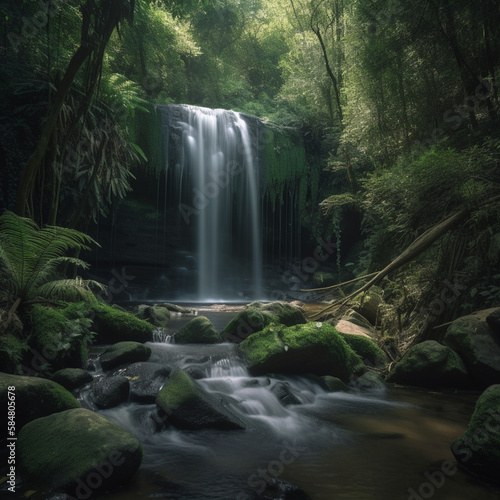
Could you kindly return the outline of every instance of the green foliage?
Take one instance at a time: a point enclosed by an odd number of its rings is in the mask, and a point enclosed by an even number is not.
[[[90,287],[104,288],[99,283],[78,278],[68,279],[61,277],[60,269],[62,265],[68,264],[85,268],[89,266],[80,259],[64,255],[71,251],[89,249],[89,244],[95,243],[93,239],[78,231],[51,225],[41,229],[30,219],[19,217],[7,210],[0,218],[0,289],[1,299],[13,305],[18,298],[23,303],[28,301],[61,300],[73,301],[77,300],[96,301]]]
[[[39,353],[44,353],[44,358],[47,362],[46,371],[51,372],[70,366],[81,368],[87,359],[88,355],[87,348],[88,344],[92,343],[94,333],[90,330],[92,326],[92,321],[89,308],[86,304],[81,302],[68,305],[60,310],[37,305],[33,306],[29,315],[31,333],[28,344]]]
[[[1,371],[14,374],[19,368],[25,353],[30,348],[25,341],[21,340],[16,336],[12,334],[0,335],[0,361]]]

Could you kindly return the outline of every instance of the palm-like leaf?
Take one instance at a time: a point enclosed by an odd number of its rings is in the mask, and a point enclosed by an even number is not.
[[[18,298],[22,301],[53,298],[58,299],[72,297],[78,299],[89,299],[92,294],[89,287],[90,283],[79,278],[72,280],[58,279],[58,271],[63,264],[73,264],[79,267],[87,268],[87,264],[79,259],[65,255],[70,251],[77,251],[90,248],[91,243],[97,244],[92,238],[76,230],[61,227],[51,226],[40,229],[31,219],[19,217],[12,212],[6,211],[0,218],[0,283],[4,297],[8,301],[15,302]]]

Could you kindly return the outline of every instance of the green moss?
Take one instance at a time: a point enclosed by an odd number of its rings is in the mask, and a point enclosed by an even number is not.
[[[175,335],[175,343],[198,343],[209,344],[220,343],[222,339],[221,338],[208,318],[203,316],[199,316],[191,320],[181,328],[179,330]]]
[[[12,334],[8,334],[5,336],[0,336],[0,367],[1,371],[9,373],[16,373],[19,369],[25,352],[29,350],[29,346]]]
[[[359,335],[345,334],[341,333],[342,337],[353,350],[363,359],[375,365],[385,363],[385,357],[384,353],[374,341],[366,337]]]
[[[225,341],[240,342],[255,333],[261,331],[267,326],[274,322],[279,322],[278,317],[266,311],[260,311],[254,307],[250,307],[245,310],[237,314],[226,326],[221,332],[220,335]]]
[[[313,373],[317,375],[331,375],[336,376],[346,381],[356,374],[363,372],[365,368],[360,358],[351,348],[333,326],[326,323],[309,323],[290,327],[273,323],[262,331],[252,335],[239,345],[239,351],[244,358],[251,371],[256,374],[273,373]]]
[[[98,335],[98,339],[102,342],[110,342],[129,341],[146,342],[152,340],[154,327],[152,324],[138,318],[130,313],[122,311],[109,305],[100,304],[93,307],[94,319],[94,327]]]
[[[122,364],[145,361],[147,361],[151,354],[151,349],[141,343],[132,341],[123,341],[115,344],[106,349],[99,358],[101,365],[104,370],[108,370],[116,367]]]
[[[73,409],[35,420],[24,427],[18,437],[18,455],[23,473],[29,482],[28,484],[48,486],[55,490],[65,491],[73,493],[79,479],[84,482],[88,474],[95,471],[95,467],[110,461],[114,456],[116,467],[111,467],[112,474],[101,477],[103,487],[107,488],[120,483],[127,483],[139,466],[142,458],[142,447],[136,438],[102,416],[85,409]]]
[[[17,429],[19,429],[28,422],[41,417],[65,410],[80,407],[79,403],[71,393],[55,382],[46,379],[40,378],[21,376],[0,373],[0,404],[2,408],[7,408],[7,391],[9,386],[14,386],[16,395],[16,417]]]
[[[157,396],[157,403],[160,407],[165,408],[174,409],[180,407],[182,404],[191,399],[197,397],[197,391],[194,382],[186,372],[182,370],[178,370],[171,375],[171,376]]]

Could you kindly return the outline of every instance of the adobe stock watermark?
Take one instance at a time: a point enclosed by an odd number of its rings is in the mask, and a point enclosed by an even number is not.
[[[6,35],[14,52],[18,53],[20,47],[39,34],[40,30],[45,28],[50,18],[58,14],[66,2],[63,0],[50,0],[46,1],[42,0],[38,0],[39,10],[29,18],[25,17],[21,19],[23,25],[21,30],[21,34],[10,32]]]
[[[282,442],[283,447],[279,454],[278,459],[270,461],[265,468],[259,469],[248,477],[247,481],[247,485],[259,495],[264,492],[268,484],[281,475],[284,471],[285,467],[293,463],[301,453],[305,451],[306,447],[298,446],[296,438],[292,443],[287,442],[286,440]],[[236,500],[250,500],[254,497],[245,492],[241,492],[236,496]]]
[[[63,500],[86,500],[90,498],[96,490],[98,490],[102,487],[104,482],[111,477],[116,467],[122,466],[125,462],[125,458],[120,451],[114,451],[100,464],[92,463],[93,469],[83,478],[77,478],[76,481],[77,486],[74,491],[75,497],[66,493]]]
[[[452,451],[460,464],[466,464],[472,457],[472,452],[480,450],[487,442],[493,433],[497,435],[500,431],[500,409],[490,409],[485,411],[489,416],[481,427],[475,429],[471,436],[462,439],[452,447]],[[409,494],[408,500],[422,500],[431,498],[436,492],[445,485],[447,479],[456,473],[458,469],[456,463],[450,460],[444,460],[441,465],[440,470],[431,471],[427,471],[423,474],[427,480],[423,482],[415,488],[411,487],[407,490]]]
[[[244,169],[241,163],[235,161],[231,161],[227,163],[225,168],[221,170],[210,170],[208,174],[209,180],[202,186],[193,189],[194,197],[193,195],[192,206],[181,202],[178,206],[179,211],[183,218],[186,224],[190,225],[190,218],[194,215],[198,215],[207,208],[211,201],[219,196],[220,192],[225,189],[230,185],[232,179],[242,173]]]
[[[458,283],[455,278],[454,283],[452,283],[448,280],[444,280],[444,285],[439,296],[434,299],[429,305],[429,306],[420,310],[420,314],[426,318],[423,327],[425,327],[437,319],[445,309],[447,305],[449,305],[456,301],[463,291],[467,289],[465,285]]]
[[[322,239],[319,240],[317,245],[314,250],[313,255],[303,259],[300,265],[293,265],[283,273],[281,280],[284,284],[288,285],[290,289],[298,289],[306,283],[318,269],[321,262],[326,261],[333,253],[337,248],[337,243],[331,241],[331,236],[326,241]],[[275,300],[282,300],[286,299],[286,294],[280,290],[273,290],[271,297]]]

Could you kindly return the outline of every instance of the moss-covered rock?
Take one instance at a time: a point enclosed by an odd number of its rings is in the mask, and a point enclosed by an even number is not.
[[[332,392],[348,392],[349,388],[343,381],[338,378],[327,375],[322,377],[322,385],[327,391]]]
[[[51,376],[51,380],[61,385],[65,388],[71,391],[90,383],[93,379],[92,375],[84,369],[74,368],[66,368],[58,371]]]
[[[100,304],[93,307],[94,321],[93,326],[98,335],[98,341],[102,343],[113,343],[123,341],[145,342],[152,341],[154,326],[146,321],[140,319],[131,313],[125,312],[108,305]]]
[[[272,323],[277,323],[289,326],[306,323],[306,319],[301,311],[287,303],[278,301],[266,304],[257,302],[250,304],[247,309],[237,314],[226,326],[221,332],[221,336],[224,341],[239,343],[254,333],[261,331]]]
[[[471,381],[463,361],[459,355],[450,348],[439,343],[433,340],[429,340],[416,345],[409,349],[400,361],[396,363],[387,377],[387,382],[416,386],[436,388],[437,387],[462,388],[470,386]]]
[[[126,377],[130,382],[130,397],[131,401],[145,404],[150,403],[154,403],[158,393],[167,380],[172,370],[169,366],[161,363],[143,362],[138,362],[116,372]]]
[[[22,361],[25,353],[29,350],[29,346],[12,333],[10,333],[4,336],[0,334],[0,369],[4,372],[14,374],[20,370]]]
[[[500,479],[498,474],[500,461],[500,385],[496,384],[487,388],[477,400],[474,411],[466,431],[451,445],[451,449],[459,465],[472,474],[490,482],[500,483]]]
[[[380,348],[377,343],[367,337],[353,334],[347,334],[341,333],[342,337],[358,356],[360,356],[366,364],[377,366],[386,365],[386,357],[384,353]]]
[[[47,488],[51,490],[64,492],[76,498],[88,498],[94,493],[118,488],[129,483],[142,461],[142,448],[139,440],[102,416],[85,409],[73,409],[38,419],[25,426],[18,437],[17,448],[20,470],[25,485],[31,488]]]
[[[380,324],[380,315],[381,307],[384,303],[382,298],[383,294],[382,290],[376,287],[372,287],[371,289],[359,297],[357,304],[353,306],[353,309],[368,320],[373,325]]]
[[[66,410],[80,407],[78,402],[72,394],[60,385],[52,381],[46,379],[31,377],[12,375],[4,373],[0,373],[0,402],[1,408],[7,408],[7,396],[9,387],[15,387],[16,417],[16,433],[26,424],[38,418]]]
[[[123,364],[139,362],[148,360],[151,354],[151,349],[148,347],[138,342],[128,341],[119,342],[107,348],[101,355],[99,359],[103,370],[109,370]]]
[[[176,332],[174,337],[175,343],[182,344],[189,344],[193,343],[208,344],[220,343],[222,340],[220,336],[211,322],[206,316],[198,316],[181,327],[178,332]]]
[[[494,334],[486,321],[486,317],[494,311],[490,309],[459,318],[452,323],[449,327],[444,338],[444,343],[450,347],[462,357],[473,380],[480,387],[487,387],[492,384],[500,383],[500,336]]]
[[[309,323],[290,327],[277,324],[270,325],[262,331],[252,335],[239,345],[239,351],[252,374],[261,375],[268,373],[282,373],[297,374],[312,373],[318,375],[331,375],[347,381],[365,371],[365,367],[358,355],[353,351],[334,327],[326,323]]]
[[[234,429],[244,429],[246,426],[239,417],[232,411],[224,400],[204,391],[198,383],[183,370],[178,370],[173,373],[156,398],[156,403],[159,409],[167,418],[170,423],[181,429],[195,429],[212,428],[229,430]]]
[[[91,388],[92,392],[92,399],[97,408],[102,409],[109,409],[127,401],[129,396],[130,384],[129,379],[122,375],[115,375],[98,378],[94,381]]]
[[[157,327],[163,328],[167,327],[170,320],[170,312],[166,305],[160,305],[156,304],[152,305],[147,305],[143,304],[139,305],[137,311],[135,315],[140,319],[148,322]]]
[[[280,301],[276,301],[274,302],[266,303],[254,302],[248,307],[258,310],[262,312],[266,312],[277,318],[278,322],[286,326],[293,326],[299,324],[304,324],[307,322],[302,311],[286,302]]]
[[[486,321],[488,325],[492,331],[497,337],[498,338],[500,338],[500,309],[497,309],[492,312],[486,317]]]
[[[368,371],[353,381],[351,384],[352,387],[358,390],[363,391],[369,390],[370,391],[378,391],[376,392],[386,391],[387,387],[385,383],[381,377],[376,373],[372,371]]]

